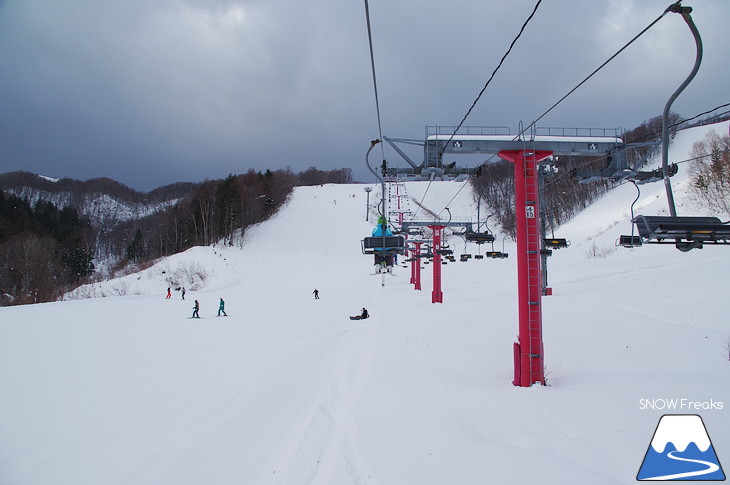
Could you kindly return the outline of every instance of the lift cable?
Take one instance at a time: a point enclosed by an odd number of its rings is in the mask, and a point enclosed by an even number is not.
[[[730,105],[730,103],[726,103],[688,118],[679,121],[671,125],[670,128],[690,121],[712,112]],[[545,182],[545,187],[555,184],[570,176],[571,176],[572,169],[552,178]],[[572,168],[574,169],[580,169],[597,162],[607,159],[610,155],[606,155],[604,156],[598,157],[582,163]],[[677,165],[685,163],[709,156],[711,154],[706,154],[701,156],[696,157],[676,162]],[[634,143],[646,139],[652,136],[660,134],[662,130],[659,130],[631,142]],[[491,155],[493,156],[483,163],[488,163],[495,155]],[[623,185],[624,182],[619,182],[617,186]],[[728,112],[720,114],[726,114]]]
[[[701,113],[689,118],[681,120],[669,126],[671,128],[680,125],[727,106],[730,106],[730,103],[727,103]],[[579,169],[608,158],[611,155],[606,155],[584,162],[572,168],[574,169]],[[661,129],[632,141],[627,143],[636,143],[650,138],[661,133]],[[546,186],[550,185],[559,181],[570,175],[570,171],[565,173],[554,178],[547,182],[546,181]],[[677,162],[675,164],[685,163],[703,157],[699,157]],[[730,113],[729,111],[718,114],[722,115]]]
[[[428,192],[433,181],[432,177],[427,187],[420,202],[421,203],[417,203],[418,207],[416,211],[413,215],[411,219],[411,220],[415,220],[415,218],[418,213],[422,207],[423,203]]]
[[[724,108],[730,106],[730,103],[725,103],[714,108],[703,112],[692,117],[685,119],[679,121],[668,126],[670,129],[693,120],[713,112],[719,109]],[[631,143],[640,142],[660,134],[662,130],[660,129],[636,139],[631,141]],[[719,116],[729,113],[726,111],[717,115]]]
[[[545,183],[545,187],[558,182],[571,175],[572,170],[573,170],[580,169],[597,162],[607,159],[610,155],[605,155],[576,165],[571,171],[566,172],[553,178]],[[692,161],[712,155],[710,154],[700,156],[676,162],[672,162],[678,165],[682,163],[686,163]],[[679,125],[685,122],[696,118],[709,112],[704,112],[700,115],[678,122],[669,126],[671,127]],[[651,135],[657,135],[660,132],[656,132]],[[644,140],[645,137],[639,138]],[[710,112],[715,110],[710,110]],[[633,142],[639,141],[637,140]]]
[[[379,137],[379,141],[383,139],[381,117],[380,112],[379,99],[375,66],[373,44],[368,0],[364,0],[366,17],[368,36],[370,55],[375,100]],[[381,151],[383,162],[385,159],[383,144],[381,142]]]
[[[493,71],[491,75],[462,119],[444,146],[441,150],[442,154],[445,147],[451,142],[470,114],[491,82],[509,54],[510,54],[514,46],[524,31],[527,25],[534,16],[542,0],[538,0],[533,9],[533,10],[527,19],[523,24],[518,34],[513,40],[497,66]]]
[[[672,8],[681,4],[681,0],[679,0],[666,8],[665,11],[634,37],[603,63],[555,103],[529,125],[525,128],[517,135],[516,139],[524,133],[531,126],[535,126],[537,122],[543,118],[568,97],[578,89],[603,68],[658,22],[668,13],[670,13]]]
[[[464,182],[461,187],[456,193],[445,205],[445,207],[438,213],[440,214],[446,210],[448,210],[448,208],[458,195],[466,186],[471,181],[467,178]]]
[[[607,65],[641,36],[662,19],[666,14],[670,12],[672,8],[681,4],[682,0],[679,0],[666,8],[664,12],[628,42],[585,78],[537,118],[529,125],[521,130],[514,138],[513,141],[518,140],[529,128],[536,126],[537,122],[543,118],[568,97],[584,84],[592,77]],[[488,163],[497,155],[495,154],[483,163]]]

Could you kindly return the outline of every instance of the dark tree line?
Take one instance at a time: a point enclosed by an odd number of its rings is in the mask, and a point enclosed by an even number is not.
[[[32,207],[26,200],[0,192],[0,304],[21,304],[53,300],[66,290],[85,280],[94,270],[93,256],[94,252],[94,235],[89,221],[80,217],[75,209],[70,207],[59,209],[51,203],[40,201]]]

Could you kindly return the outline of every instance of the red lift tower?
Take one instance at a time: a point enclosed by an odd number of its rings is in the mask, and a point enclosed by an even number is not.
[[[493,154],[514,163],[517,235],[519,335],[518,342],[514,342],[514,385],[528,387],[536,383],[545,385],[542,322],[542,263],[541,255],[544,248],[540,223],[540,201],[538,163],[551,155],[572,156],[619,156],[624,143],[618,136],[618,129],[613,129],[547,128],[541,133],[534,127],[529,135],[512,136],[504,127],[461,127],[462,131],[457,133],[455,127],[437,126],[431,135],[428,126],[425,148],[425,158],[435,164],[441,164],[443,153],[458,154]]]
[[[447,226],[443,225],[431,225],[427,226],[433,231],[432,241],[433,247],[433,280],[432,303],[443,303],[443,293],[441,287],[441,273],[442,269],[441,254],[441,242],[442,230]]]
[[[414,285],[414,290],[421,290],[421,270],[420,263],[421,248],[422,242],[418,241],[419,242],[414,242],[414,248],[411,252],[411,276],[410,283]]]
[[[542,313],[541,309],[542,287],[541,240],[538,168],[539,162],[552,155],[553,151],[502,150],[497,154],[501,158],[514,164],[518,276],[519,341],[514,343],[514,360],[515,364],[514,385],[528,387],[535,383],[545,384],[542,332]]]

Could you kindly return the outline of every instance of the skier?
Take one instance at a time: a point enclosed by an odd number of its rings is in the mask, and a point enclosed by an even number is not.
[[[220,300],[218,314],[217,316],[220,316],[221,312],[222,312],[224,316],[228,316],[227,315],[224,309],[225,304],[223,299],[221,297]]]
[[[186,290],[184,286],[181,291],[182,291],[182,300],[186,299],[185,298],[185,296]]]
[[[171,288],[169,287],[168,286],[166,299],[170,299],[171,297]]]
[[[314,296],[315,299],[319,299],[319,292],[316,288],[313,292]]]
[[[193,309],[193,313],[191,318],[200,318],[199,315],[199,304],[198,300],[195,300],[195,301]]]

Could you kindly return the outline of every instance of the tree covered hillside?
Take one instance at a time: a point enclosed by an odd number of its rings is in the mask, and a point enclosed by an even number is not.
[[[94,179],[86,182],[49,178],[23,172],[0,175],[0,276],[0,306],[51,301],[80,284],[108,278],[119,272],[134,270],[159,258],[180,252],[192,247],[220,243],[234,245],[241,240],[246,228],[269,218],[284,203],[295,186],[353,182],[350,169],[322,171],[312,167],[300,173],[283,170],[247,173],[196,184],[188,183],[172,184],[144,195],[109,179]]]

